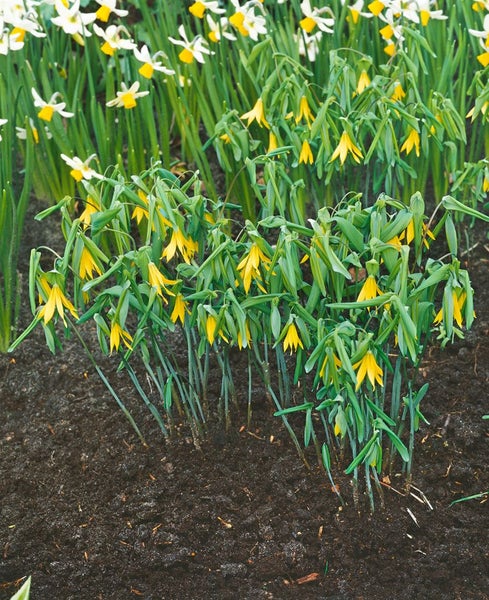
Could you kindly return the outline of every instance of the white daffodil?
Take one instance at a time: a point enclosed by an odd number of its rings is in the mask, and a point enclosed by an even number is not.
[[[316,8],[311,6],[310,0],[303,0],[300,5],[304,17],[299,23],[301,27],[306,33],[310,34],[316,26],[323,32],[328,33],[333,33],[333,29],[335,21],[333,13],[329,7]],[[327,16],[321,16],[323,15],[329,15]]]
[[[189,8],[189,12],[196,17],[202,19],[206,10],[207,10],[215,14],[221,14],[226,12],[224,8],[220,8],[218,0],[196,0]]]
[[[159,51],[152,55],[148,49],[147,45],[143,45],[139,50],[136,46],[133,51],[135,57],[139,62],[143,63],[138,72],[145,78],[150,79],[155,71],[161,72],[167,75],[174,75],[175,71],[169,68],[165,67],[158,57],[168,58],[163,51]]]
[[[206,17],[207,23],[209,28],[208,37],[211,41],[215,43],[219,42],[223,37],[231,41],[236,41],[237,38],[228,30],[229,26],[229,20],[225,17],[221,17],[217,22],[213,19],[211,15],[207,14]]]
[[[123,50],[133,50],[136,46],[132,39],[129,37],[123,37],[121,34],[123,33],[129,36],[129,33],[125,27],[121,25],[110,25],[104,30],[96,24],[94,24],[93,29],[97,36],[104,40],[101,50],[103,53],[109,56],[113,56],[116,50],[122,49]]]
[[[80,0],[76,0],[71,6],[67,6],[63,0],[55,0],[55,6],[58,16],[52,18],[51,22],[62,29],[66,33],[73,36],[77,42],[83,44],[83,36],[87,37],[91,36],[91,32],[87,29],[87,25],[96,20],[96,13],[80,13]]]
[[[319,51],[319,44],[323,35],[322,31],[318,31],[318,32],[312,35],[308,35],[305,31],[301,31],[301,33],[293,36],[298,44],[299,52],[300,56],[306,56],[310,62],[314,62],[316,58]]]
[[[116,97],[105,104],[109,107],[123,107],[126,109],[133,109],[136,105],[136,99],[148,95],[149,91],[138,92],[140,84],[137,80],[129,89],[123,81],[121,84],[121,90],[116,92]]]
[[[4,119],[0,118],[0,127],[4,125],[8,122],[8,119]],[[0,136],[0,142],[2,139],[1,134]]]
[[[23,41],[18,40],[16,35],[12,35],[9,29],[3,27],[3,21],[0,16],[0,55],[8,55],[9,51],[13,51],[20,50],[24,45]]]
[[[183,25],[180,25],[178,29],[179,36],[183,39],[179,40],[171,37],[167,38],[174,44],[178,46],[182,46],[183,50],[179,54],[179,59],[186,64],[192,63],[194,59],[202,65],[205,61],[204,55],[208,55],[213,54],[207,46],[207,42],[203,39],[201,35],[198,35],[191,40],[188,39]]]
[[[79,157],[75,156],[72,159],[64,154],[61,154],[61,157],[65,162],[72,169],[70,172],[71,176],[78,182],[82,180],[82,179],[89,180],[93,178],[101,179],[104,177],[88,166],[88,165],[96,156],[96,154],[93,154],[84,161],[82,161]]]
[[[39,133],[32,118],[29,118],[29,128],[35,143],[39,143]],[[25,140],[27,139],[27,132],[28,134],[27,128],[23,128],[16,125],[16,134],[18,139]],[[50,139],[53,137],[47,126],[45,126],[44,130],[47,138]]]
[[[61,116],[67,118],[73,117],[75,114],[64,110],[67,104],[63,102],[57,103],[55,102],[60,93],[56,91],[47,102],[43,100],[35,89],[31,87],[31,91],[34,101],[34,106],[41,109],[38,114],[38,118],[50,122],[55,112]]]
[[[123,9],[116,8],[116,4],[117,0],[95,0],[101,6],[96,12],[96,18],[101,21],[107,22],[111,13],[113,13],[117,16],[124,17],[128,15],[128,11]]]

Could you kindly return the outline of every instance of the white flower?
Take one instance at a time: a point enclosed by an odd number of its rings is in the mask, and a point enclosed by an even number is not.
[[[52,23],[63,29],[64,32],[77,38],[77,41],[82,42],[83,36],[88,37],[92,34],[87,30],[86,26],[96,20],[96,13],[81,13],[79,9],[80,7],[80,0],[76,0],[72,5],[67,7],[62,0],[55,0],[55,5],[58,16],[51,19]]]
[[[33,138],[35,143],[39,143],[39,134],[34,122],[32,118],[29,118],[29,127]],[[25,140],[27,139],[27,129],[22,127],[16,126],[16,134],[18,139]],[[52,139],[52,135],[47,126],[43,129],[45,130],[45,134],[48,139]]]
[[[70,168],[72,169],[70,173],[73,178],[78,182],[83,179],[88,180],[95,178],[101,179],[104,177],[92,169],[88,165],[96,156],[96,154],[93,154],[84,161],[82,161],[79,157],[75,156],[72,159],[64,154],[61,154],[61,157]]]
[[[179,25],[178,31],[182,39],[181,41],[171,37],[167,38],[174,44],[183,47],[183,50],[178,54],[181,61],[187,64],[192,63],[194,59],[198,62],[203,64],[205,61],[204,54],[213,54],[207,46],[207,42],[203,39],[201,35],[197,35],[193,40],[189,40],[187,36],[183,25]]]
[[[59,92],[55,92],[47,102],[42,99],[36,90],[32,87],[31,91],[34,101],[34,106],[35,106],[41,109],[38,114],[38,117],[46,121],[51,121],[53,114],[57,113],[61,116],[66,118],[73,117],[75,113],[64,111],[66,104],[65,102],[55,103],[56,98],[61,95]]]
[[[236,41],[237,38],[229,31],[227,30],[229,25],[229,20],[225,17],[221,17],[216,23],[209,13],[206,17],[209,29],[208,38],[213,42],[219,42],[221,38],[225,38],[231,41]]]
[[[17,39],[17,35],[12,35],[10,31],[6,28],[3,28],[3,22],[0,16],[0,55],[8,55],[10,50],[14,51],[19,50],[23,47],[24,42]]]
[[[162,62],[157,60],[159,56],[166,58],[166,54],[162,51],[159,51],[152,55],[151,55],[147,45],[143,45],[140,50],[136,46],[133,51],[135,57],[138,61],[143,63],[138,72],[144,77],[149,79],[153,76],[153,71],[157,71],[165,73],[167,75],[174,75],[175,71],[164,66]]]
[[[316,58],[319,51],[319,43],[321,40],[323,33],[320,31],[310,36],[303,30],[299,35],[294,36],[298,45],[299,49],[299,53],[302,57],[307,55],[309,62],[314,62]]]
[[[123,9],[116,9],[116,0],[95,0],[101,7],[95,12],[96,16],[100,21],[107,22],[111,12],[120,17],[124,17],[128,15],[128,11]]]
[[[94,24],[93,29],[97,36],[103,39],[104,43],[101,48],[102,52],[110,56],[114,54],[116,50],[120,49],[127,50],[132,50],[135,48],[135,44],[132,39],[122,37],[120,33],[124,33],[129,37],[129,33],[125,27],[121,25],[118,26],[114,25],[110,25],[104,30],[96,24]]]
[[[145,96],[149,94],[149,91],[138,92],[140,82],[136,81],[129,89],[123,81],[121,84],[121,91],[116,91],[116,97],[105,104],[109,107],[123,107],[127,109],[133,109],[136,105],[136,99]]]
[[[316,26],[322,31],[326,33],[333,33],[333,27],[335,22],[334,15],[329,7],[317,8],[316,7],[312,8],[309,0],[304,0],[300,5],[304,18],[300,22],[301,27],[306,33],[310,34]],[[320,16],[324,14],[330,15],[328,17]]]
[[[7,123],[8,121],[8,119],[4,119],[0,118],[0,127]],[[0,142],[2,139],[1,134],[0,136]]]

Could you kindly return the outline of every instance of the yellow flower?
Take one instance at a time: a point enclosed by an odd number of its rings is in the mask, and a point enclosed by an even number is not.
[[[343,165],[346,159],[349,151],[351,154],[353,159],[358,163],[360,163],[360,161],[363,157],[361,150],[354,144],[348,133],[344,131],[340,139],[340,141],[337,147],[333,153],[329,162],[336,160],[339,156],[341,165]]]
[[[289,324],[286,335],[283,341],[283,349],[285,353],[290,347],[290,351],[292,354],[292,350],[297,351],[298,346],[303,349],[304,347],[302,342],[299,336],[295,323],[293,322]]]
[[[259,126],[264,126],[267,128],[271,128],[265,117],[264,111],[264,107],[262,98],[258,98],[253,108],[248,112],[241,115],[241,119],[247,119],[247,125],[249,126],[255,119]]]
[[[396,47],[394,43],[392,42],[388,42],[386,46],[385,46],[383,50],[388,56],[393,57],[396,53]]]
[[[453,318],[460,329],[463,325],[463,321],[462,310],[464,306],[466,298],[466,292],[462,290],[457,292],[456,289],[452,290],[453,312]],[[438,324],[442,322],[443,318],[443,308],[438,311],[438,312],[434,320],[434,324]]]
[[[167,301],[163,295],[163,291],[168,295],[172,296],[174,295],[171,291],[167,289],[166,285],[174,285],[177,281],[166,278],[151,260],[148,264],[148,281],[151,287],[156,289],[157,293],[166,303]]]
[[[308,103],[306,96],[302,96],[300,100],[299,109],[299,113],[295,116],[296,125],[300,122],[302,118],[305,118],[307,122],[309,128],[311,128],[311,123],[314,119],[312,112]]]
[[[208,314],[206,321],[206,336],[209,344],[211,345],[214,343],[217,332],[217,320],[214,315]]]
[[[195,1],[189,8],[189,12],[198,18],[203,19],[206,8],[205,4],[199,1]]]
[[[241,333],[241,330],[238,331],[237,337],[237,341],[239,349],[242,350],[244,346],[245,347],[249,347],[251,343],[251,333],[249,327],[249,325],[247,321],[245,321],[245,338],[243,341],[243,337]]]
[[[363,69],[359,77],[357,85],[356,92],[358,94],[360,94],[370,85],[371,81],[369,76],[366,70],[364,69]]]
[[[195,253],[198,249],[198,244],[190,238],[186,238],[184,234],[180,229],[173,230],[169,244],[163,251],[161,258],[170,261],[176,253],[177,249],[186,263],[189,264]]]
[[[379,0],[375,0],[367,6],[370,11],[374,16],[378,16],[382,11],[385,7],[384,3]]]
[[[418,132],[413,128],[411,128],[410,132],[400,149],[401,152],[405,151],[408,156],[414,147],[417,158],[420,156],[420,137]]]
[[[268,270],[271,261],[260,249],[255,242],[251,246],[249,251],[240,262],[237,267],[238,272],[243,280],[243,284],[245,293],[248,293],[252,280],[256,280],[260,288],[263,290],[259,283],[261,278],[260,266],[264,266]]]
[[[329,354],[326,355],[319,371],[319,375],[322,379],[326,372],[326,368],[328,368],[328,372],[331,373],[332,368],[337,369],[341,367],[341,362],[334,352],[331,356],[332,356],[332,362]],[[332,379],[331,374],[329,379]],[[331,362],[333,363],[331,366]]]
[[[375,279],[374,275],[369,275],[366,279],[359,294],[357,298],[357,302],[365,300],[369,300],[375,298],[383,293],[379,288]]]
[[[488,66],[489,64],[489,52],[485,52],[477,56],[477,60],[481,63],[484,68]]]
[[[394,90],[391,96],[391,100],[395,102],[401,100],[406,96],[406,92],[404,91],[400,82],[396,81],[394,84]]]
[[[304,140],[302,144],[302,145],[299,157],[299,164],[303,163],[306,164],[312,164],[314,163],[314,159],[310,145],[308,141]]]
[[[96,271],[100,276],[102,273],[100,268],[87,248],[84,246],[81,254],[79,268],[79,274],[82,279],[93,279],[93,272]]]
[[[185,313],[190,314],[187,303],[184,299],[183,295],[180,293],[178,293],[175,298],[175,302],[170,318],[173,323],[176,323],[179,319],[183,326],[185,318]]]
[[[62,319],[65,325],[67,325],[64,312],[64,308],[67,308],[74,318],[78,319],[79,318],[75,308],[71,302],[65,296],[58,284],[55,283],[51,288],[47,282],[44,279],[41,283],[42,287],[48,294],[48,299],[45,305],[40,310],[38,314],[38,320],[43,319],[45,324],[50,322],[56,311]]]
[[[229,23],[237,29],[242,36],[248,36],[249,34],[248,30],[244,26],[245,16],[242,12],[238,11],[229,17]]]
[[[278,145],[278,141],[276,135],[271,131],[270,130],[269,139],[269,145],[266,153],[270,153],[277,149]]]
[[[138,80],[128,88],[124,82],[121,82],[121,90],[116,92],[116,97],[105,104],[109,107],[123,107],[126,109],[131,109],[135,107],[137,98],[143,97],[149,94],[149,91],[145,91],[139,92],[140,82]]]
[[[372,351],[368,350],[361,360],[353,365],[354,370],[358,368],[356,390],[359,389],[366,376],[367,376],[373,388],[375,388],[376,383],[383,387],[383,372],[381,368],[377,363]]]
[[[122,329],[121,325],[117,322],[113,322],[111,325],[110,336],[110,353],[114,350],[118,350],[122,341],[126,347],[130,350],[132,350],[131,342],[134,341],[132,337],[126,330]]]
[[[480,110],[480,112],[484,115],[486,114],[487,110],[489,107],[489,103],[487,100],[482,106]],[[472,117],[472,121],[474,120],[475,116],[474,117],[475,110],[475,106],[467,113],[466,118]]]
[[[88,196],[86,200],[86,205],[84,209],[79,218],[81,223],[83,224],[84,228],[88,227],[91,223],[91,218],[92,214],[100,211],[100,207],[96,201],[92,197]]]

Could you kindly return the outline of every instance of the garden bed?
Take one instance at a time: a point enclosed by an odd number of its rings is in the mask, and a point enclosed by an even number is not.
[[[313,460],[311,470],[305,469],[266,396],[257,387],[250,428],[246,427],[246,414],[235,416],[228,434],[217,427],[199,452],[183,432],[171,446],[165,443],[147,408],[132,400],[133,392],[123,376],[109,373],[150,444],[144,448],[75,341],[67,341],[64,352],[54,356],[48,351],[40,328],[11,355],[0,357],[0,398],[3,416],[0,429],[1,509],[0,599],[11,597],[23,576],[32,575],[31,599],[117,599],[283,598],[487,598],[489,580],[487,539],[488,512],[486,498],[450,505],[455,499],[489,490],[488,459],[487,390],[489,375],[489,250],[483,234],[474,249],[464,255],[474,283],[477,320],[465,339],[442,351],[435,349],[427,356],[420,375],[431,385],[421,408],[430,425],[422,424],[417,436],[411,493],[406,494],[400,476],[384,480],[384,507],[378,497],[376,513],[369,514],[366,502],[360,514],[353,504],[347,476],[336,480],[348,504],[342,508],[326,477]],[[29,243],[40,243],[34,224],[28,220]],[[246,399],[247,381],[236,379],[239,395]]]

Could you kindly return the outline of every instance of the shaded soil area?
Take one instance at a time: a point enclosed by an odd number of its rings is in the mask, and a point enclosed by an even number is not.
[[[172,445],[166,444],[148,411],[136,401],[127,381],[106,363],[112,382],[120,391],[150,445],[144,448],[76,342],[68,340],[63,353],[52,357],[39,329],[12,355],[0,357],[0,600],[10,598],[24,576],[32,575],[32,600],[186,599],[293,599],[415,599],[420,598],[489,599],[488,497],[450,505],[453,500],[489,490],[489,424],[481,418],[489,412],[489,247],[482,234],[476,247],[465,254],[476,294],[476,324],[464,339],[443,351],[434,348],[426,358],[421,377],[431,385],[421,408],[430,425],[423,424],[418,432],[412,488],[406,493],[401,476],[385,481],[383,506],[378,498],[376,513],[359,512],[352,503],[348,478],[337,480],[347,504],[341,506],[322,469],[306,469],[267,399],[257,390],[250,427],[246,427],[246,416],[236,417],[227,436],[218,430],[198,450],[183,433]]]

